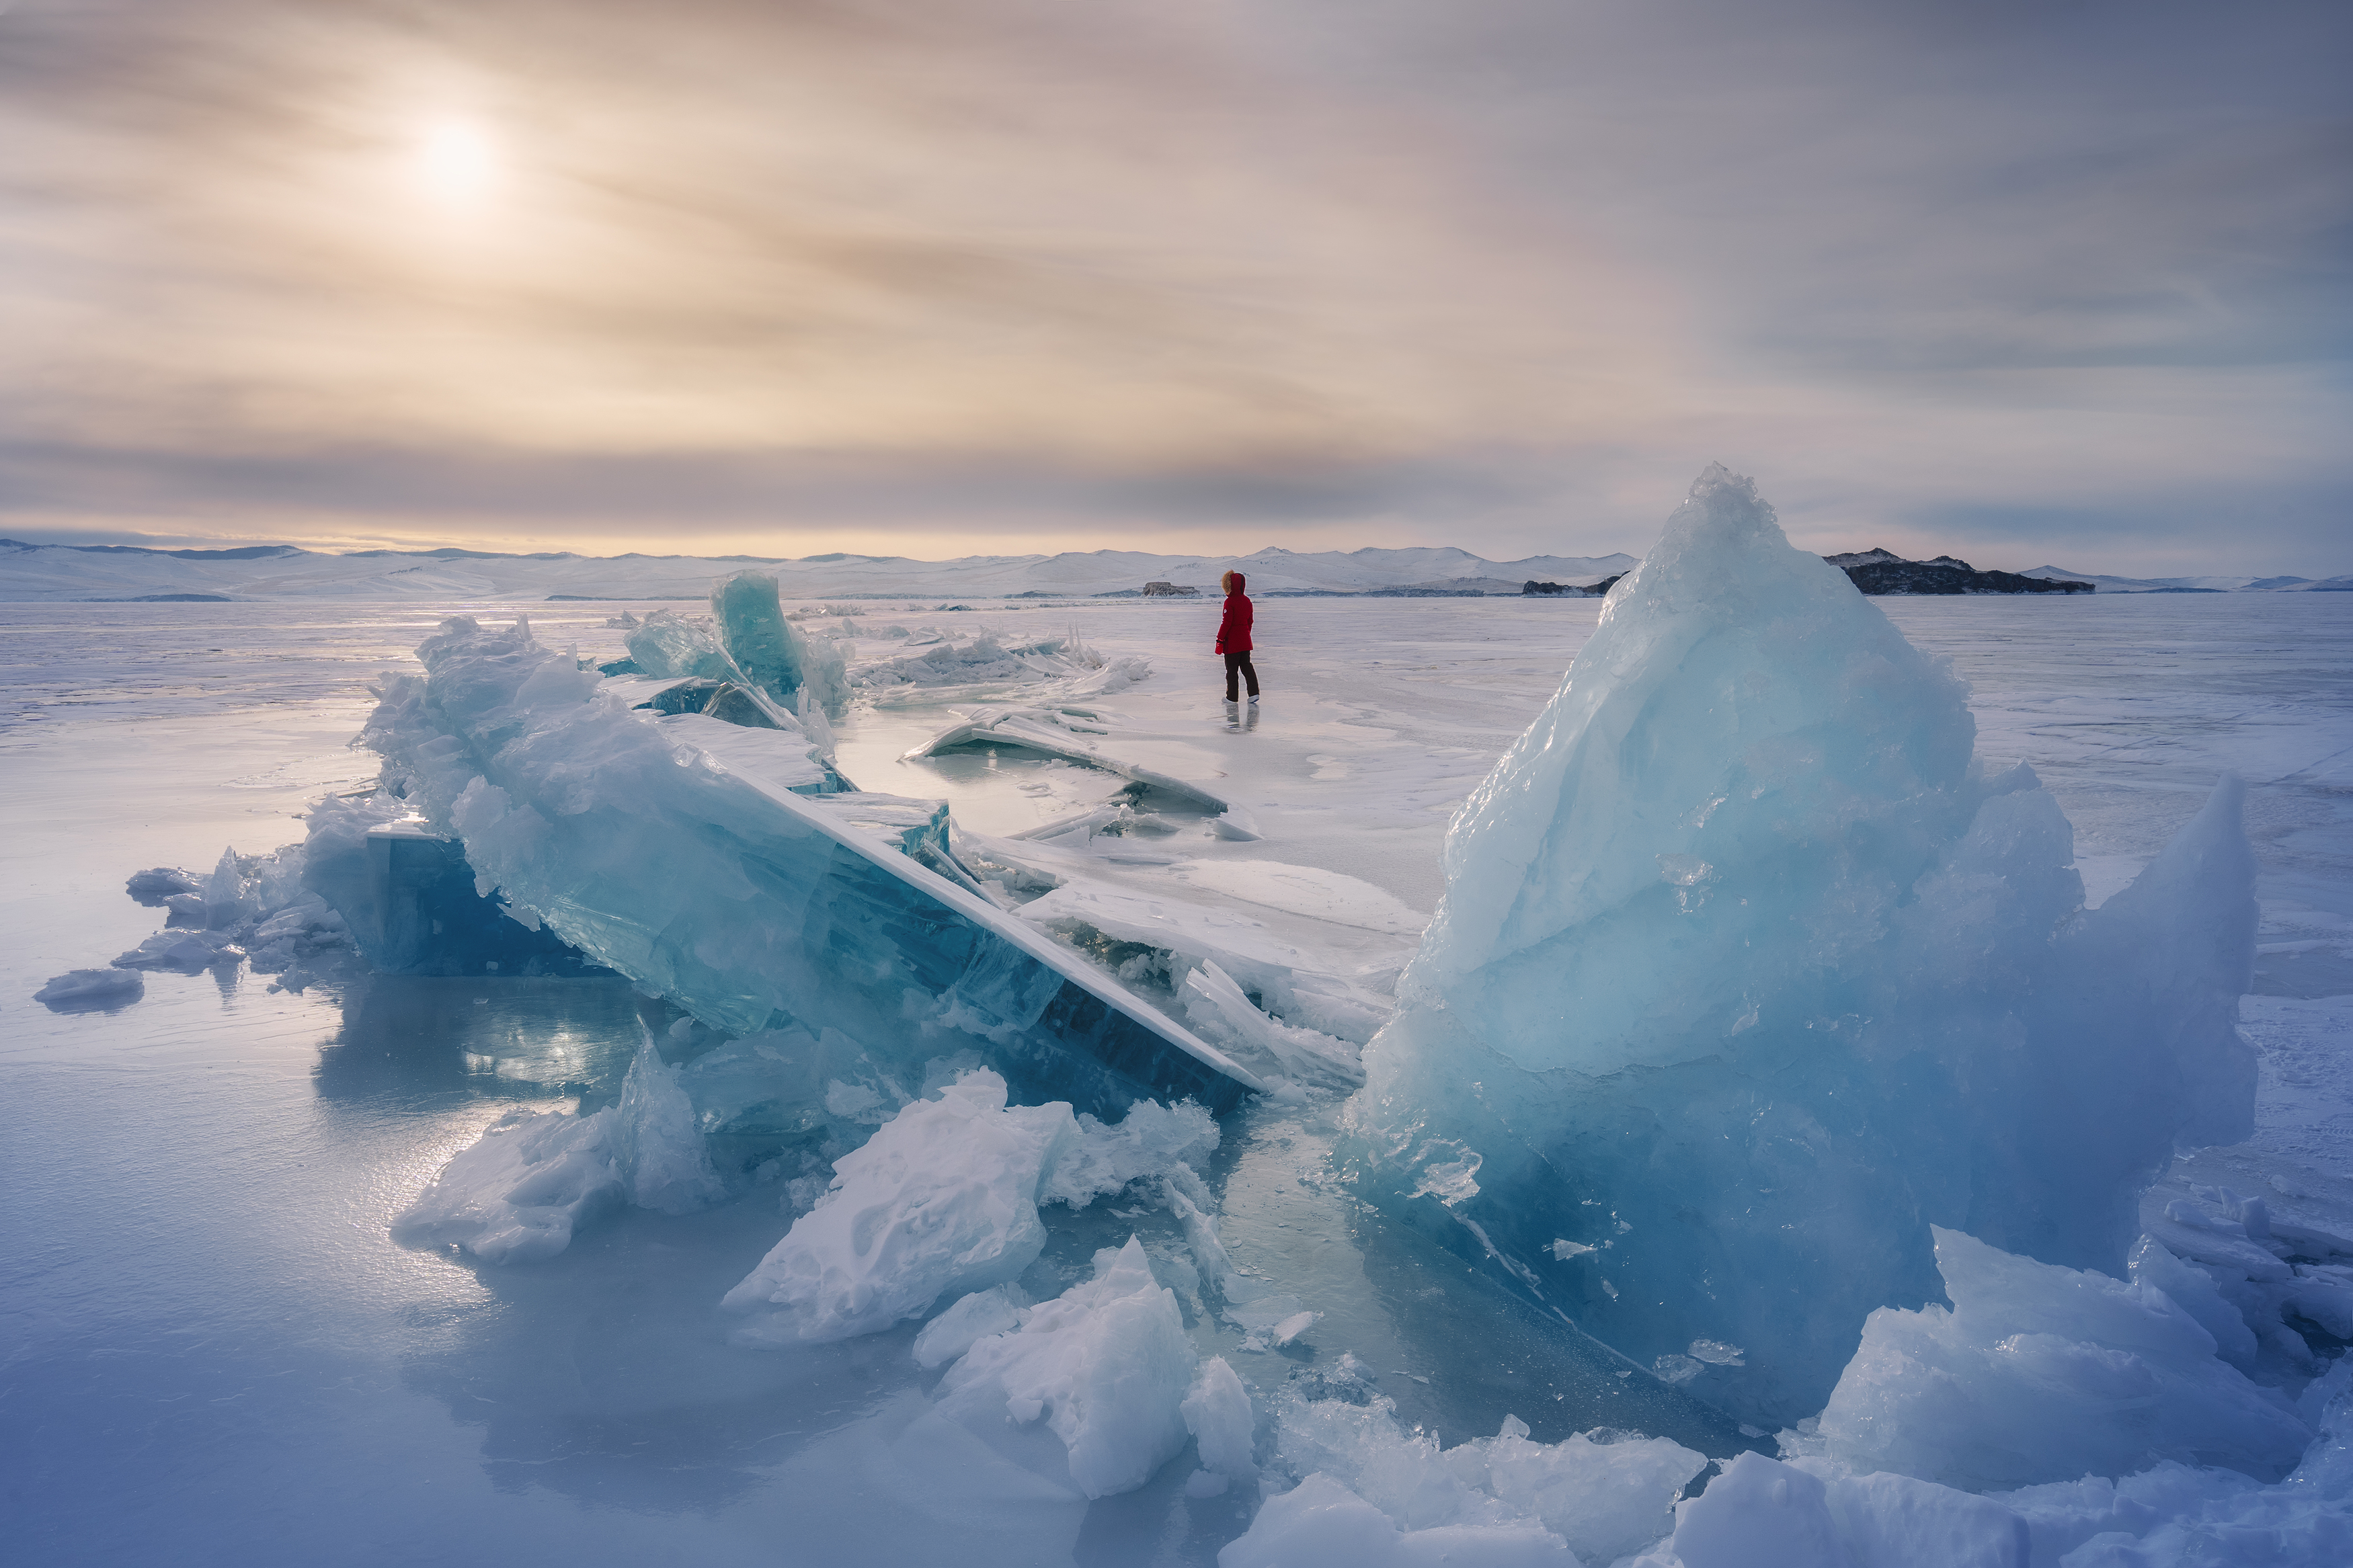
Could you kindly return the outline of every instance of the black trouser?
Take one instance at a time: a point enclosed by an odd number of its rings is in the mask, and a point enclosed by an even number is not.
[[[1260,695],[1259,681],[1250,659],[1250,653],[1246,650],[1239,653],[1229,652],[1224,655],[1226,670],[1225,700],[1229,702],[1238,700],[1237,673],[1246,679],[1249,695],[1254,698]]]

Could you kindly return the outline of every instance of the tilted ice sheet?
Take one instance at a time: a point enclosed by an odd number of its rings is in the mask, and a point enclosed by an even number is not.
[[[1168,894],[1152,895],[1105,881],[1074,878],[1015,910],[1019,919],[1036,927],[1084,936],[1090,933],[1168,953],[1175,970],[1213,963],[1288,1022],[1355,1042],[1367,1040],[1390,1013],[1389,1000],[1341,973],[1337,959],[1281,941],[1260,920],[1240,911]]]
[[[583,951],[718,1028],[743,1035],[794,1023],[834,1030],[902,1066],[977,1045],[1028,1084],[1099,1109],[1123,1106],[1141,1089],[1229,1105],[1250,1078],[1057,943],[757,771],[737,772],[587,670],[517,629],[486,632],[460,616],[419,647],[427,678],[391,677],[365,737],[413,786],[413,799],[438,826],[460,836],[481,888],[495,887]]]

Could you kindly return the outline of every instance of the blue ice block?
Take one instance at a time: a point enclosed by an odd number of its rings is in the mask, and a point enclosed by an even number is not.
[[[628,706],[635,692],[532,642],[528,630],[486,631],[458,616],[418,648],[428,675],[391,679],[366,732],[438,826],[460,837],[476,876],[586,952],[716,1027],[739,1035],[790,1024],[840,1030],[880,1062],[912,1068],[934,1058],[977,1047],[1025,1097],[1063,1099],[1109,1115],[1140,1097],[1196,1100],[1222,1111],[1260,1085],[1250,1075],[1089,963],[916,858],[944,845],[941,823],[889,796],[861,806],[856,794],[812,799],[795,792],[791,768],[761,766],[746,748],[790,748],[798,739],[785,731],[733,730],[732,747],[702,747],[692,738],[715,727],[701,714],[667,718]]]
[[[358,840],[357,854],[312,854],[303,879],[342,914],[364,956],[379,971],[420,975],[578,975],[611,973],[545,929],[518,921],[497,894],[480,895],[459,842],[418,822],[404,821],[372,827]]]

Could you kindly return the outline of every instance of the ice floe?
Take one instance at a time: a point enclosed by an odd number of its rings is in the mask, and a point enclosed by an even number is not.
[[[58,1012],[120,1006],[137,1001],[143,995],[144,983],[139,974],[124,968],[77,969],[50,979],[36,992],[34,1000]]]

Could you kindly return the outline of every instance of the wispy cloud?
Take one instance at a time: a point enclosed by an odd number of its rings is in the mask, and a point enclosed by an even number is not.
[[[1106,542],[1153,531],[1209,544],[1463,542],[1494,555],[1642,544],[1693,469],[1716,456],[1760,474],[1795,530],[1821,542],[2028,547],[2003,517],[2096,542],[2105,565],[2197,556],[2332,570],[2348,499],[2348,102],[2327,68],[2348,25],[2327,7],[1581,5],[1472,0],[1463,5],[822,4],[291,4],[282,0],[30,0],[0,17],[0,522],[16,534],[89,530],[622,546],[650,541],[916,551]]]

